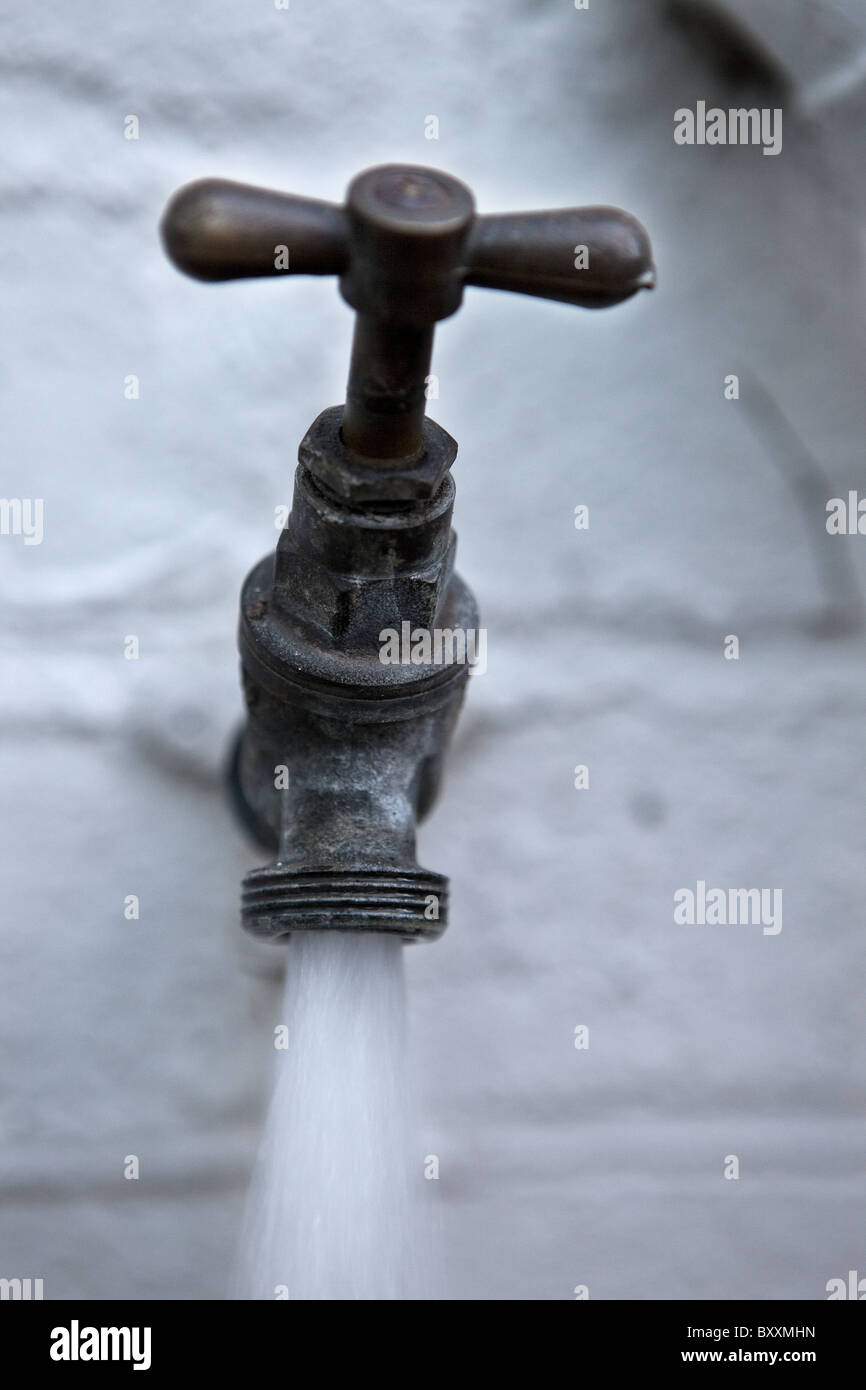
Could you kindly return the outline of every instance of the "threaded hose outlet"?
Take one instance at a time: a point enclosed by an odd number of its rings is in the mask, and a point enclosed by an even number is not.
[[[322,930],[381,932],[398,935],[406,942],[437,939],[447,926],[448,878],[424,869],[367,871],[327,869],[311,871],[291,870],[277,864],[255,869],[245,877],[242,887],[242,925],[259,938],[280,939],[295,931]]]

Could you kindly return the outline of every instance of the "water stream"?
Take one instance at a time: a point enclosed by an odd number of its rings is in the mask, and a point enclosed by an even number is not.
[[[285,995],[279,1022],[288,1027],[288,1047],[275,1051],[275,1084],[248,1200],[233,1294],[245,1299],[399,1299],[423,1297],[423,1266],[417,1254],[417,1213],[410,1193],[422,1178],[421,1156],[409,1153],[407,1142],[406,1010],[402,943],[382,933],[297,932],[288,944]]]

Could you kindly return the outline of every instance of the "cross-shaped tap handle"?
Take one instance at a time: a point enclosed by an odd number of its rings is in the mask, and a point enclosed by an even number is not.
[[[204,281],[293,274],[338,275],[342,296],[358,313],[342,431],[345,444],[360,456],[380,460],[406,458],[419,452],[434,324],[457,311],[466,285],[514,291],[590,308],[610,307],[655,284],[651,250],[646,231],[632,215],[607,206],[479,216],[470,190],[456,178],[433,169],[388,164],[365,171],[352,180],[343,206],[218,179],[205,179],[183,187],[170,201],[161,225],[165,250],[178,268]]]

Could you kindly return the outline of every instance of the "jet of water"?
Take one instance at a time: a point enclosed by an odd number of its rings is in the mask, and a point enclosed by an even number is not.
[[[282,1022],[288,1027],[288,1048],[276,1051],[275,1086],[248,1199],[233,1296],[258,1299],[386,1300],[422,1297],[423,1269],[416,1247],[417,1224],[409,1186],[421,1175],[419,1162],[411,1166],[407,1145],[406,1010],[401,940],[379,933],[297,932],[289,942]]]

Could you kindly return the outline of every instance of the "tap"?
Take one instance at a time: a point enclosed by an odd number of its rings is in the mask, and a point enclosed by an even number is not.
[[[450,174],[423,167],[385,164],[355,177],[342,206],[210,177],[185,186],[171,199],[160,226],[167,255],[180,270],[204,282],[263,276],[333,275],[356,316],[345,404],[322,411],[300,443],[291,511],[275,548],[248,575],[241,592],[239,642],[246,721],[231,764],[235,804],[246,826],[274,859],[245,876],[241,898],[242,923],[253,935],[273,939],[312,929],[389,932],[407,941],[436,939],[448,923],[448,879],[417,864],[416,829],[437,798],[446,753],[478,649],[479,617],[474,597],[455,571],[456,540],[452,527],[456,442],[425,414],[435,324],[459,310],[466,286],[508,290],[589,308],[612,307],[655,283],[650,244],[641,224],[620,209],[599,206],[479,216],[470,189]]]

